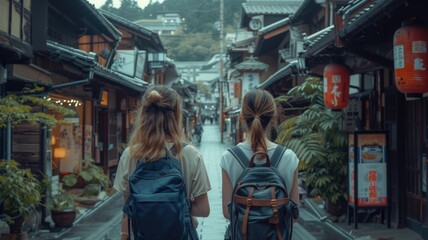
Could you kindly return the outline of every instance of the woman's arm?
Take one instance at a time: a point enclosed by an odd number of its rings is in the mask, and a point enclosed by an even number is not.
[[[230,219],[230,217],[227,205],[231,200],[232,190],[232,186],[231,182],[227,173],[222,168],[222,205],[223,215],[226,219]]]
[[[298,181],[298,169],[296,169],[294,173],[293,181],[293,185],[291,189],[291,191],[290,198],[298,205],[296,206],[300,206],[299,190]],[[296,221],[298,219],[294,219],[296,223]]]
[[[127,240],[128,234],[129,233],[128,230],[128,219],[124,212],[123,214],[122,221],[122,225],[120,237],[121,240]],[[128,194],[124,194],[124,201],[126,201],[128,197]]]
[[[208,216],[210,212],[209,200],[208,199],[207,193],[204,193],[191,200],[192,204],[191,209],[191,215],[195,217],[208,217]]]
[[[293,180],[293,185],[291,189],[291,198],[296,204],[300,205],[299,193],[298,178],[298,170],[295,170]]]

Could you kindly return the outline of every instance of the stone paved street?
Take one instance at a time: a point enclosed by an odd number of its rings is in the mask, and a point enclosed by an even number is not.
[[[206,124],[204,127],[204,131],[201,144],[196,145],[200,150],[203,156],[206,167],[210,178],[212,189],[208,194],[211,208],[210,216],[206,218],[198,218],[199,224],[197,231],[201,240],[223,240],[224,234],[228,221],[223,216],[221,202],[221,169],[219,164],[221,155],[228,147],[232,146],[229,142],[227,138],[224,138],[224,144],[220,143],[219,126]],[[298,240],[327,239],[347,239],[341,236],[336,233],[323,223],[320,223],[319,220],[304,208],[302,207],[300,223],[294,225],[293,239]],[[120,224],[115,224],[113,220],[111,224],[95,238],[87,238],[90,239],[119,239],[120,229]],[[308,227],[316,231],[317,237],[313,236],[305,227]],[[114,217],[118,222],[119,217]]]
[[[210,202],[211,210],[210,216],[206,218],[198,218],[199,224],[197,231],[201,240],[222,240],[228,222],[224,218],[222,214],[221,199],[221,169],[219,164],[221,155],[231,145],[226,137],[224,143],[220,143],[219,125],[204,125],[204,126],[204,131],[201,144],[196,145],[202,153],[211,183],[212,189],[208,194]],[[94,210],[75,223],[73,227],[58,233],[41,232],[31,237],[32,239],[37,240],[61,239],[66,240],[81,240],[85,239],[92,240],[99,240],[108,239],[115,240],[120,239],[121,226],[120,225],[122,213],[121,210],[123,202],[122,198],[120,194],[115,194],[108,200],[104,202]],[[321,222],[303,206],[301,209],[299,223],[294,225],[293,240],[299,240],[324,239],[349,239],[336,233],[324,223]],[[316,233],[315,237],[312,232]]]

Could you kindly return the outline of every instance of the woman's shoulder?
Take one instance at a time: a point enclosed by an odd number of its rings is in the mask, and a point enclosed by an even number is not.
[[[201,154],[200,152],[194,145],[190,144],[185,144],[183,147],[182,152],[183,158],[186,159],[192,159],[196,161],[200,159],[201,158]]]

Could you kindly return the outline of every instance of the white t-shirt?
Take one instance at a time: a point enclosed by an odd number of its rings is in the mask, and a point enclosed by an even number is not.
[[[194,146],[189,144],[184,147],[182,151],[182,159],[181,164],[188,197],[189,197],[191,193],[193,197],[197,197],[202,194],[207,193],[211,188],[210,182],[208,176],[204,162],[200,153]],[[135,170],[137,164],[137,160],[131,160],[129,156],[129,147],[127,147],[120,158],[113,187],[119,192],[129,194],[129,178]],[[172,144],[168,147],[171,148]]]
[[[295,153],[291,149],[287,149],[279,162],[277,166],[278,171],[282,176],[285,180],[287,189],[289,194],[291,194],[291,190],[293,183],[294,174],[298,166],[299,161]],[[220,165],[222,169],[226,171],[233,186],[234,186],[243,171],[244,170],[240,164],[230,152],[227,150],[223,153]],[[246,156],[250,159],[253,154],[253,150],[252,150],[250,145],[246,143],[239,143],[237,146],[243,151]],[[268,148],[268,153],[269,157],[271,157],[277,145],[275,143],[275,146]],[[256,164],[261,164],[265,163],[265,160],[259,160],[255,159],[254,162]]]

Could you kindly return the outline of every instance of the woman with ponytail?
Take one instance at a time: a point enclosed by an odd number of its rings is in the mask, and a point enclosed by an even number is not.
[[[259,152],[266,153],[270,158],[278,145],[269,139],[270,131],[276,120],[276,107],[273,96],[267,91],[259,89],[253,89],[246,94],[243,99],[240,116],[240,122],[247,134],[247,138],[242,142],[237,145],[249,159],[254,153]],[[233,188],[244,169],[230,152],[227,149],[223,154],[221,159],[222,177],[222,204],[223,214],[226,219],[230,219],[230,215],[227,206],[231,199]],[[299,204],[298,181],[298,165],[299,161],[295,153],[291,150],[287,149],[277,165],[277,169],[285,180],[289,196],[295,203]],[[266,162],[261,153],[259,158],[255,158],[254,165],[262,165]]]

